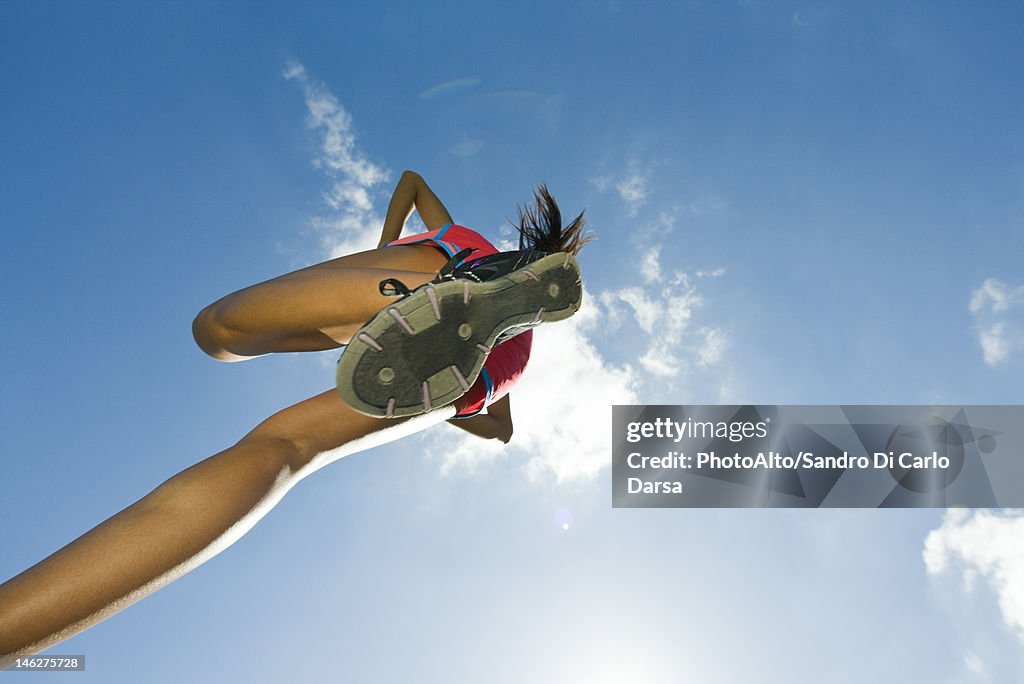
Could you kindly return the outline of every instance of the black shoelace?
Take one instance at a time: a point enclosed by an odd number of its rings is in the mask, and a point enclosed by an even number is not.
[[[430,282],[439,282],[447,279],[454,278],[453,274],[456,269],[472,252],[476,251],[475,248],[465,248],[452,256],[444,266],[439,270],[437,276]],[[396,278],[388,278],[379,282],[379,290],[382,295],[390,297],[409,297],[413,292],[406,285]]]

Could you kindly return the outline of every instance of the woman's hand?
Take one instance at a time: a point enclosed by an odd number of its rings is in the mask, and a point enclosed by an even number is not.
[[[513,432],[513,424],[511,416],[509,397],[507,395],[488,406],[487,413],[481,413],[471,417],[458,419],[449,419],[449,423],[480,437],[487,439],[497,439],[507,444],[511,439]]]

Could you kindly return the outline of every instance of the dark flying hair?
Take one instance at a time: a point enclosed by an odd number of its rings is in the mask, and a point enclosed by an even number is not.
[[[585,221],[583,211],[567,226],[563,228],[560,209],[544,183],[540,184],[534,192],[535,206],[518,207],[519,222],[516,227],[520,236],[519,249],[535,249],[546,252],[566,252],[575,254],[594,237],[584,231]]]

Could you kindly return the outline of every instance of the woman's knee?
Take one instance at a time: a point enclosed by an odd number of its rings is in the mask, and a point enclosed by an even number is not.
[[[252,446],[256,446],[264,456],[272,457],[280,467],[286,467],[293,473],[301,470],[317,455],[311,444],[300,435],[294,434],[271,417],[240,440],[239,444]]]
[[[215,359],[222,361],[236,361],[245,358],[228,350],[236,349],[243,336],[242,332],[231,326],[223,313],[222,307],[217,302],[206,307],[197,314],[192,324],[192,329],[194,340],[201,350]]]

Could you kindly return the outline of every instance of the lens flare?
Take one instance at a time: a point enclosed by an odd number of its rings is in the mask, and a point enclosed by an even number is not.
[[[563,530],[568,530],[573,522],[572,512],[565,506],[559,508],[555,511],[554,518],[555,523]]]

